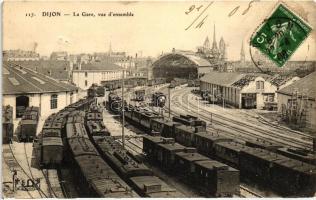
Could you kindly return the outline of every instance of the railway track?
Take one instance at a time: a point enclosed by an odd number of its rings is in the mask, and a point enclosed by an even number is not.
[[[134,152],[136,156],[137,155],[142,154],[142,147],[141,147],[135,143],[131,142],[129,139],[125,139],[125,149],[131,152],[131,153]],[[121,144],[122,144],[122,140],[120,139],[116,140]],[[136,146],[136,149],[139,149],[137,150],[135,150],[135,149]]]
[[[24,155],[27,163],[28,169],[30,173],[30,176],[33,182],[35,183],[35,179],[33,175],[31,167],[29,161],[26,149],[26,145],[27,144],[23,143],[24,151]],[[40,196],[43,198],[43,197],[42,193],[38,190]]]
[[[257,198],[263,198],[263,196],[253,191],[252,191],[244,186],[240,185],[240,196],[246,198],[254,197]]]
[[[298,138],[289,137],[284,134],[277,133],[277,132],[265,129],[266,130],[264,130],[257,126],[252,126],[248,124],[237,121],[205,110],[202,110],[202,113],[206,114],[205,118],[210,119],[210,117],[206,117],[211,114],[212,114],[212,121],[214,121],[218,124],[223,126],[227,126],[241,133],[249,132],[244,130],[249,128],[250,132],[249,130],[250,135],[255,135],[259,138],[264,140],[269,141],[271,140],[284,145],[289,146],[293,146],[304,149],[311,150],[312,150],[312,143],[309,143]],[[189,105],[197,109],[198,108],[194,104],[189,102]],[[182,99],[182,100],[187,101],[186,104],[188,102],[183,94]],[[227,123],[224,122],[229,122]]]
[[[20,162],[18,161],[14,152],[11,144],[9,144],[7,149],[5,147],[3,151],[10,155],[8,156],[4,156],[4,160],[7,165],[8,165],[11,172],[14,173],[14,171],[18,171],[22,172],[25,176],[33,182],[33,183],[36,183],[35,179],[30,176],[22,166]],[[36,184],[34,184],[35,189],[36,189],[40,196],[41,197],[48,198],[48,197],[43,190],[39,188]],[[25,186],[21,186],[25,189],[30,197],[31,198],[35,198]],[[24,151],[24,152],[26,159],[28,159],[26,151]],[[28,166],[31,173],[32,173],[31,170],[28,160]]]
[[[41,169],[41,171],[48,187],[49,194],[49,198],[58,198],[58,197],[55,192],[51,185],[51,183],[49,179],[49,170],[45,170],[45,173],[43,169]]]
[[[305,141],[296,140],[291,137],[287,137],[283,134],[281,135],[273,131],[263,130],[258,127],[249,125],[244,123],[233,120],[214,113],[212,113],[203,109],[199,108],[200,112],[197,112],[198,106],[195,105],[187,100],[184,95],[180,95],[183,103],[178,100],[179,96],[174,95],[171,100],[171,104],[190,114],[197,115],[202,119],[208,121],[212,121],[212,123],[226,128],[225,133],[230,135],[236,138],[240,137],[246,140],[252,140],[256,137],[263,140],[268,141],[273,141],[283,145],[288,146],[297,147],[303,149],[308,149],[308,150],[312,149],[312,144]],[[177,91],[176,95],[184,92],[182,91]],[[191,108],[188,111],[188,105]],[[177,114],[180,112],[173,111]],[[212,114],[212,118],[208,117]],[[234,130],[232,131],[226,131],[229,130]]]

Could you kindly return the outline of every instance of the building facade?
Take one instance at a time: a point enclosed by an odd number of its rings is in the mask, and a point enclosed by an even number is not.
[[[84,90],[87,90],[92,84],[96,84],[100,85],[102,81],[118,80],[122,78],[123,70],[123,68],[119,66],[112,63],[98,62],[92,62],[85,64],[86,63],[79,64],[78,69],[73,69],[72,74],[72,82],[78,87]]]
[[[174,78],[193,79],[197,78],[203,74],[208,73],[212,71],[212,67],[209,61],[197,55],[196,53],[188,51],[179,51],[173,50],[173,52],[169,54],[166,54],[162,56],[157,60],[153,63],[152,71],[153,73],[153,77],[157,78],[161,77],[166,78],[168,82]]]
[[[228,104],[238,108],[262,109],[266,108],[272,105],[276,110],[277,100],[276,90],[290,84],[299,78],[294,77],[285,81],[278,85],[274,84],[275,77],[271,77],[264,74],[241,74],[237,73],[215,72],[211,72],[200,79],[200,91],[208,91],[208,94],[215,98],[219,98],[226,104]]]
[[[315,87],[316,81],[316,72],[313,72],[305,77],[277,91],[278,95],[278,112],[283,120],[288,123],[299,128],[307,128],[313,130],[311,131],[316,131],[316,105],[315,101],[316,97],[316,91]]]
[[[40,60],[40,55],[34,51],[26,51],[18,49],[19,50],[11,50],[3,51],[3,60],[6,61],[31,61]]]
[[[68,59],[68,53],[64,51],[60,51],[58,52],[52,52],[50,56],[51,61],[52,60],[67,61]]]
[[[7,65],[9,64],[5,63],[3,65],[2,78],[3,76],[3,98],[2,102],[3,106],[9,105],[13,107],[13,115],[14,119],[20,118],[26,107],[33,106],[40,107],[40,116],[46,117],[55,112],[57,112],[62,109],[66,106],[78,100],[78,88],[73,85],[69,84],[63,83],[57,80],[34,71],[30,69],[17,66]]]

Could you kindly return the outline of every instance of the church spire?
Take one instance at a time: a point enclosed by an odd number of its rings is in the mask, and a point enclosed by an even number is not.
[[[245,62],[245,57],[244,44],[243,46],[244,41],[242,41],[241,49],[240,56],[241,56],[240,59],[241,62]]]
[[[213,52],[217,52],[218,48],[217,49],[216,37],[215,24],[214,25],[213,40],[212,46],[212,50]]]
[[[220,57],[222,60],[226,60],[226,45],[224,40],[222,36],[219,42],[219,49]]]
[[[209,39],[208,36],[207,36],[203,45],[203,46],[205,49],[209,49],[210,47]]]

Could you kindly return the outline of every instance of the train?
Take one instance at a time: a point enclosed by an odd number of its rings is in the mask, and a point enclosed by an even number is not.
[[[162,84],[166,83],[166,79],[161,78],[157,78],[149,80],[148,80],[145,78],[133,77],[135,78],[126,78],[124,81],[124,85],[127,87],[146,86],[153,86]],[[106,89],[107,91],[111,91],[116,90],[121,88],[122,84],[122,80],[113,80],[109,81],[105,81],[101,83]]]
[[[108,99],[106,103],[106,106],[109,111],[115,114],[120,114],[122,109],[122,99],[118,94],[114,92],[110,92],[108,96]],[[127,105],[126,101],[124,101],[124,105]]]
[[[62,139],[62,134],[64,127],[66,119],[66,115],[65,117],[61,117],[54,113],[48,117],[45,121],[42,130],[37,139],[40,145],[40,164],[44,167],[48,168],[58,166],[62,163],[63,157],[64,145]]]
[[[13,107],[8,105],[6,106],[2,106],[2,142],[3,144],[7,144],[11,142],[13,138],[13,133],[14,129],[13,122]]]
[[[86,197],[119,198],[129,198],[138,197],[135,191],[130,188],[113,170],[102,158],[93,144],[90,140],[84,125],[84,122],[73,121],[67,121],[66,130],[66,136],[68,153],[67,160],[71,164],[74,177],[76,177],[81,189],[82,195]],[[81,112],[77,112],[72,116],[76,119],[81,119]]]
[[[66,128],[66,124],[74,122],[80,123],[84,123],[85,112],[83,110],[90,108],[90,104],[95,102],[89,98],[85,99],[81,99],[78,101],[65,107],[57,113],[54,113],[47,117],[44,123],[41,131],[36,140],[39,146],[39,154],[38,158],[40,163],[42,167],[49,168],[55,168],[60,166],[65,158],[64,153],[65,155],[66,147],[65,149],[66,143],[67,133]]]
[[[188,87],[200,87],[200,80],[198,79],[194,79],[196,80],[188,80]]]
[[[120,175],[122,179],[132,187],[140,196],[145,197],[162,198],[185,197],[183,194],[171,186],[167,184],[162,180],[154,175],[152,171],[143,163],[132,154],[128,151],[124,149],[122,145],[113,138],[110,133],[105,126],[98,126],[95,124],[103,124],[103,119],[96,119],[86,118],[85,122],[87,129],[86,129],[90,139],[93,143],[103,159]],[[89,109],[91,110],[87,111],[87,115],[91,112],[95,112],[96,109],[92,110],[93,106]],[[95,126],[91,125],[94,124]]]
[[[186,182],[193,186],[208,197],[231,197],[236,194],[239,194],[239,171],[227,165],[211,159],[198,153],[195,148],[187,147],[175,142],[174,138],[166,138],[159,136],[152,136],[148,135],[143,137],[143,143],[144,151],[149,160],[159,165],[164,169],[171,174],[176,175],[181,177],[181,180]]]
[[[253,142],[241,143],[231,138],[221,136],[214,132],[210,133],[206,131],[206,123],[191,116],[179,116],[178,118],[168,119],[161,116],[157,116],[145,109],[141,109],[132,106],[128,106],[128,110],[124,112],[126,120],[149,133],[158,133],[163,137],[168,137],[175,138],[175,141],[183,145],[191,146],[197,148],[198,152],[211,158],[218,160],[238,169],[243,176],[248,178],[255,177],[254,181],[266,185],[281,195],[290,196],[300,195],[303,196],[313,196],[316,190],[316,181],[315,177],[316,173],[315,160],[315,156],[305,156],[302,153],[267,142],[263,143],[257,141]],[[279,160],[283,160],[283,162],[292,164],[280,166]],[[264,164],[267,168],[262,176],[262,168]],[[256,153],[249,157],[251,151]],[[279,159],[271,159],[276,157]],[[264,177],[271,177],[267,179]],[[310,184],[305,184],[307,182]]]
[[[166,83],[166,79],[164,78],[153,78],[155,79],[148,80],[148,81],[147,85],[150,86],[152,86],[164,84]]]
[[[84,99],[66,107],[62,110],[49,116],[45,121],[40,135],[37,141],[41,147],[41,161],[42,167],[55,167],[61,163],[72,166],[72,172],[80,188],[80,195],[84,197],[123,198],[146,197],[185,197],[182,193],[169,185],[159,178],[153,175],[152,171],[143,164],[134,160],[126,155],[131,155],[111,137],[109,132],[103,124],[102,111],[95,102],[88,99]],[[45,140],[49,140],[49,144],[57,141],[59,145],[45,145]],[[105,147],[111,148],[111,152],[104,151]],[[100,144],[97,149],[94,144]],[[111,158],[112,160],[105,158]]]
[[[114,138],[110,136],[105,136],[101,137],[95,136],[94,135],[93,140],[95,143],[97,148],[102,156],[121,177],[140,195],[144,197],[161,198],[172,198],[176,197],[178,198],[185,197],[182,193],[166,183],[158,177],[154,175],[152,171],[132,154],[123,148],[121,144],[114,140]]]
[[[97,84],[93,84],[88,88],[87,92],[87,96],[88,98],[99,97],[104,97],[105,95],[105,87],[103,86],[98,86]]]
[[[135,93],[135,98],[132,100],[139,101],[144,101],[145,99],[145,90],[143,89],[141,90],[136,90]]]
[[[39,118],[39,107],[30,106],[32,107],[26,107],[25,111],[17,128],[17,136],[19,141],[33,141],[36,136],[37,131],[37,127]]]

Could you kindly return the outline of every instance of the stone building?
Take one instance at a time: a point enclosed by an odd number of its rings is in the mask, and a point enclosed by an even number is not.
[[[316,83],[316,72],[313,72],[297,81],[277,91],[278,95],[278,111],[282,118],[284,120],[292,125],[295,125],[302,128],[308,128],[314,131],[316,130],[316,106],[315,102],[316,96],[316,91],[315,87]]]
[[[9,105],[13,107],[13,115],[14,119],[20,118],[26,107],[33,106],[40,107],[40,116],[46,117],[55,112],[57,112],[62,109],[66,106],[77,101],[78,97],[78,88],[75,86],[70,84],[64,83],[50,77],[37,72],[30,69],[19,66],[10,65],[9,63],[3,63],[2,75],[3,83],[3,95],[2,106]]]
[[[209,94],[222,99],[227,104],[234,106],[238,108],[252,108],[261,109],[265,108],[270,104],[274,104],[276,109],[277,98],[276,91],[281,88],[292,83],[299,78],[297,77],[288,78],[288,79],[283,78],[282,81],[276,81],[277,77],[272,77],[265,74],[244,74],[238,73],[216,72],[211,72],[203,76],[200,80],[200,91],[208,91]]]
[[[72,82],[78,87],[84,90],[87,90],[92,84],[96,84],[100,85],[102,81],[103,82],[111,80],[118,80],[122,78],[123,68],[115,64],[106,62],[90,62],[86,64],[84,63],[78,65],[78,68],[73,69],[72,74]]]

